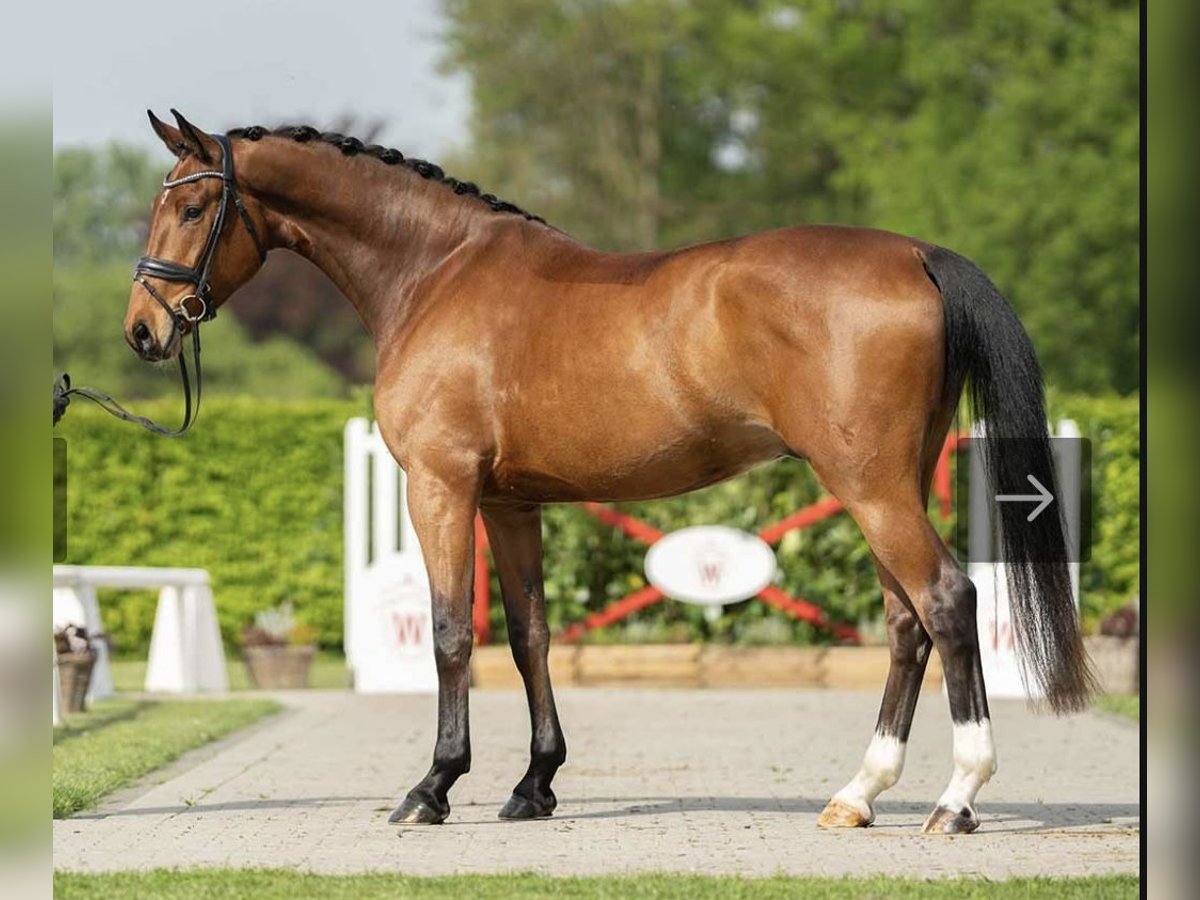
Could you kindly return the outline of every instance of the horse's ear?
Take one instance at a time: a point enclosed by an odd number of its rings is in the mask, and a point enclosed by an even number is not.
[[[179,129],[173,127],[158,119],[152,110],[147,110],[147,114],[154,131],[172,154],[181,159],[195,152]]]
[[[202,161],[207,164],[211,164],[219,157],[220,151],[219,146],[213,138],[191,124],[176,110],[172,108],[171,113],[175,117],[179,130],[189,149]]]

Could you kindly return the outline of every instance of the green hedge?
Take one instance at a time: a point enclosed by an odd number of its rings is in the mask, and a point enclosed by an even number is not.
[[[204,567],[211,572],[223,636],[231,641],[256,610],[291,599],[302,619],[319,630],[323,645],[340,644],[342,600],[342,428],[348,416],[362,413],[364,406],[348,401],[269,402],[253,399],[209,398],[195,428],[181,439],[165,439],[110,417],[82,401],[74,401],[57,432],[68,441],[68,563]],[[149,591],[102,598],[103,620],[119,651],[146,651],[157,598]],[[178,397],[168,402],[139,404],[137,409],[169,423],[178,420]]]
[[[1138,398],[1059,396],[1052,393],[1049,398],[1051,412],[1056,416],[1075,420],[1084,436],[1092,440],[1092,494],[1093,498],[1091,559],[1080,568],[1081,603],[1085,630],[1092,631],[1102,616],[1128,603],[1138,594],[1140,573],[1141,451]]]
[[[68,562],[201,567],[211,570],[223,636],[231,643],[256,610],[290,599],[300,619],[318,629],[323,646],[340,647],[342,600],[342,431],[345,420],[368,409],[364,400],[294,402],[211,398],[196,429],[181,440],[160,439],[76,402],[57,432],[68,440],[69,495]],[[1137,399],[1051,397],[1053,415],[1073,417],[1094,442],[1095,536],[1092,560],[1082,569],[1085,617],[1090,621],[1128,600],[1138,586],[1139,445]],[[554,506],[546,514],[546,571],[548,608],[552,627],[561,627],[643,585],[643,548],[572,506]],[[879,592],[870,555],[852,520],[842,514],[807,530],[790,534],[779,544],[780,585],[822,606],[837,620],[865,623],[879,616]],[[751,529],[759,528],[822,496],[806,465],[785,460],[683,498],[622,506],[664,530],[704,521]],[[696,606],[659,603],[591,639],[641,641],[710,639],[746,643],[811,642],[825,637],[753,600],[730,608],[713,623]],[[145,652],[153,619],[155,597],[146,591],[107,595],[101,603],[106,626],[121,652]],[[168,420],[179,413],[174,402],[146,404],[147,410]],[[504,634],[500,604],[492,605],[496,637]]]

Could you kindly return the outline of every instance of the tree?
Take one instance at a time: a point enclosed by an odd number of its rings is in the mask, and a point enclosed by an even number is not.
[[[115,144],[102,149],[70,148],[58,151],[54,156],[53,179],[54,260],[56,265],[77,265],[128,259],[130,263],[143,252],[152,196],[158,191],[167,167],[156,163],[140,148]]]
[[[847,177],[871,197],[870,211],[879,226],[915,232],[974,257],[1008,295],[1032,335],[1051,382],[1080,390],[1136,390],[1139,377],[1139,126],[1138,13],[1137,4],[1064,0],[1056,3],[1020,4],[987,0],[932,6],[911,0],[905,12],[906,49],[899,74],[920,99],[911,112],[888,123],[886,136],[870,130],[860,142],[847,145]]]
[[[471,75],[476,102],[470,167],[476,181],[499,184],[536,211],[551,213],[557,221],[582,226],[598,244],[616,249],[645,249],[657,245],[661,207],[659,194],[664,120],[663,96],[667,45],[680,15],[678,5],[654,0],[633,3],[571,2],[449,0],[446,10],[453,24],[447,35],[448,65],[466,70]]]

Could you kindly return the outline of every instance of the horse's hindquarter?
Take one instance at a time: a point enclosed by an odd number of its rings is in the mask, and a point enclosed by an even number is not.
[[[795,452],[810,459],[819,472],[832,461],[861,470],[869,478],[876,459],[902,466],[920,456],[944,404],[943,382],[945,327],[941,296],[926,274],[920,254],[929,246],[890,232],[838,227],[787,229],[756,236],[741,253],[724,306],[729,323],[726,332],[744,376],[766,408],[769,420]]]

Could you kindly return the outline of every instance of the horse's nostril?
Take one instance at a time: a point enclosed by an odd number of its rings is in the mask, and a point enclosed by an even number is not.
[[[143,322],[137,322],[133,331],[133,336],[138,343],[144,343],[150,338],[150,331],[147,325]]]

